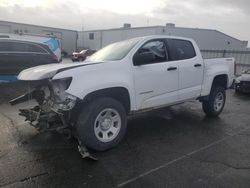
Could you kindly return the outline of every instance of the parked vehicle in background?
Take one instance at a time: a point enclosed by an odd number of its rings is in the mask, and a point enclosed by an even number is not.
[[[60,41],[54,37],[52,38],[46,37],[25,35],[13,34],[0,34],[0,81],[10,81],[15,80],[17,75],[23,70],[32,67],[46,64],[57,63],[61,61],[61,52]]]
[[[241,76],[237,77],[235,80],[235,91],[237,92],[246,93],[250,93],[250,69],[245,71],[244,71]]]
[[[18,77],[19,80],[31,82],[35,85],[31,92],[9,102],[13,105],[33,98],[37,100],[38,105],[30,109],[20,109],[21,113],[31,124],[41,130],[64,130],[68,133],[72,133],[80,142],[93,149],[101,151],[109,149],[117,145],[121,140],[125,133],[127,125],[127,116],[131,116],[143,112],[177,104],[196,99],[202,102],[203,110],[208,116],[214,117],[219,115],[223,110],[226,98],[225,90],[230,87],[234,78],[234,58],[225,58],[203,59],[197,44],[191,39],[177,37],[161,36],[148,36],[146,37],[136,38],[111,44],[100,50],[83,63],[74,63],[38,66],[21,72]]]
[[[73,52],[72,55],[72,59],[73,63],[75,61],[83,61],[89,56],[90,56],[96,52],[95,50],[86,49],[84,50],[83,50],[79,52]]]

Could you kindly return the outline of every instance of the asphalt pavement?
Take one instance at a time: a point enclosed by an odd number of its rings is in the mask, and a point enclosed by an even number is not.
[[[12,107],[6,103],[8,96],[1,100],[0,109],[0,187],[8,188],[13,187],[57,187],[61,188],[68,187],[102,187],[147,187],[151,188],[166,187],[180,188],[185,187],[198,188],[202,187],[245,188],[250,188],[250,96],[244,95],[236,95],[232,90],[227,92],[227,100],[225,108],[219,118],[209,118],[205,116],[198,101],[193,101],[132,118],[128,121],[128,128],[124,140],[114,149],[104,152],[92,152],[98,157],[99,161],[95,162],[81,158],[78,152],[76,141],[66,139],[59,134],[47,132],[40,133],[34,128],[28,125],[18,114],[18,108],[32,104],[26,103]],[[13,90],[9,88],[9,96]]]

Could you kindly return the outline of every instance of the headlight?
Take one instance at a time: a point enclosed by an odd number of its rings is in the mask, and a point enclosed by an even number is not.
[[[56,87],[57,87],[61,90],[67,90],[69,87],[72,81],[72,77],[68,77],[66,78],[59,79],[53,80],[51,80],[51,82],[53,89]]]

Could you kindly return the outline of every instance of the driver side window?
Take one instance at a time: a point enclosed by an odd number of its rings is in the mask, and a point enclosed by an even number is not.
[[[146,43],[139,49],[135,55],[135,61],[140,61],[139,65],[146,64],[151,64],[156,63],[165,62],[169,59],[168,58],[166,47],[164,41],[160,40],[153,40]],[[133,63],[136,64],[138,63]]]

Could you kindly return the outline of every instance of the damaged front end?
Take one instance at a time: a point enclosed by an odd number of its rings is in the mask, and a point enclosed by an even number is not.
[[[73,135],[77,140],[79,144],[78,149],[83,159],[84,158],[89,158],[93,160],[97,160],[97,158],[91,155],[80,139],[79,140],[77,134],[73,134],[74,132],[74,127],[75,123],[74,119],[76,119],[78,98],[66,92],[71,82],[71,78],[65,78],[63,79],[54,80],[48,79],[40,81],[33,81],[32,86],[33,87],[29,87],[29,92],[25,94],[10,101],[10,105],[15,105],[32,99],[36,101],[37,105],[32,108],[24,109],[19,109],[20,113],[18,114],[25,117],[25,121],[28,121],[29,123],[40,131],[55,131],[61,133],[69,139]]]
[[[77,99],[76,97],[65,92],[69,86],[71,82],[71,78],[64,78],[66,79],[53,80],[49,79],[40,81],[34,81],[34,86],[31,88],[29,88],[29,92],[17,98],[10,101],[10,104],[13,105],[33,99],[37,102],[37,105],[32,108],[26,109],[20,109],[20,115],[25,117],[25,120],[30,122],[30,124],[36,128],[41,131],[57,131],[66,134],[69,138],[71,134],[71,128],[72,126],[69,120],[71,119],[71,111],[76,104]]]
[[[55,131],[61,133],[69,139],[73,135],[77,139],[79,144],[78,149],[83,159],[84,158],[89,158],[93,160],[97,160],[97,158],[93,157],[88,151],[82,142],[78,138],[78,137],[74,132],[75,117],[77,109],[76,106],[78,99],[74,96],[66,92],[71,82],[71,78],[66,78],[62,79],[54,80],[49,79],[38,81],[32,81],[32,86],[28,88],[29,92],[12,100],[9,102],[12,106],[26,101],[33,100],[37,101],[34,107],[26,109],[19,109],[20,113],[18,114],[25,117],[25,121],[28,121],[32,126],[36,128],[40,131]]]

